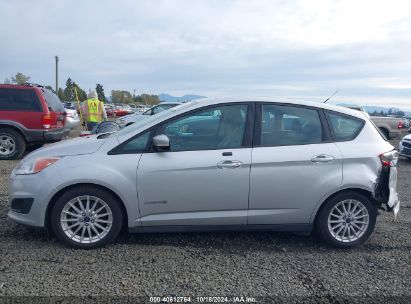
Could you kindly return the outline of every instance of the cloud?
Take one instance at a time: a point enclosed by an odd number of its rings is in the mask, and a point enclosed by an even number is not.
[[[46,1],[0,0],[2,9],[0,15],[0,81],[20,71],[31,76],[32,81],[47,84],[54,83],[54,55],[60,55],[60,87],[69,76],[87,90],[101,82],[108,92],[112,89],[125,89],[138,92],[198,93],[203,95],[226,94],[286,95],[320,99],[338,88],[345,98],[367,102],[373,98],[379,103],[390,99],[406,104],[410,92],[411,78],[409,71],[411,64],[411,6],[408,1],[325,1],[315,0],[301,1],[269,0],[247,1],[195,1],[171,0],[149,1],[87,1],[75,2],[66,0]]]

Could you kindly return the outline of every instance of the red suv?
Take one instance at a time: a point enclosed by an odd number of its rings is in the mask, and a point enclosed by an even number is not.
[[[65,134],[64,123],[65,125],[65,111],[64,106],[56,95],[51,91],[41,86],[35,85],[20,85],[0,84],[0,159],[17,159],[23,154],[27,146],[40,146],[46,142],[52,142],[61,140]]]

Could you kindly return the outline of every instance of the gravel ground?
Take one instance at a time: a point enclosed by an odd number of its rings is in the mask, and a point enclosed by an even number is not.
[[[10,222],[6,215],[8,207],[7,178],[18,161],[0,161],[0,302],[10,300],[9,296],[88,296],[90,300],[100,296],[144,296],[133,300],[149,302],[149,296],[192,296],[191,300],[195,301],[197,296],[244,296],[255,297],[258,302],[280,301],[289,302],[331,302],[346,301],[365,302],[386,300],[408,302],[411,295],[411,239],[410,235],[411,221],[411,162],[402,158],[399,163],[399,179],[398,186],[402,207],[398,220],[394,223],[392,214],[382,213],[378,218],[375,232],[364,246],[350,250],[341,250],[328,247],[312,236],[299,236],[283,233],[208,233],[124,235],[114,244],[102,249],[86,251],[69,249],[63,246],[40,229],[27,228]]]

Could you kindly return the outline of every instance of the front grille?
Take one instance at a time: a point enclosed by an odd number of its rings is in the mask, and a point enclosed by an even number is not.
[[[402,143],[403,147],[411,148],[411,142],[403,141]]]

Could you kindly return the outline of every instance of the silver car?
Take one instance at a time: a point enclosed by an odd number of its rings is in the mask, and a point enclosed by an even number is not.
[[[150,117],[118,132],[68,140],[45,147],[26,156],[12,172],[9,186],[10,210],[7,216],[18,223],[50,229],[60,241],[72,247],[93,248],[112,242],[124,226],[132,233],[185,231],[244,230],[287,231],[309,233],[313,230],[327,243],[339,247],[350,247],[364,243],[374,230],[378,208],[384,208],[396,215],[399,209],[399,202],[396,190],[396,165],[398,154],[362,112],[326,104],[278,99],[245,98],[241,99],[209,99],[189,102]]]
[[[65,109],[66,113],[66,119],[65,126],[66,130],[71,131],[76,128],[80,126],[80,118],[77,112],[77,110],[73,109],[67,109],[67,108]]]
[[[140,121],[151,116],[159,113],[165,110],[167,110],[181,104],[180,102],[163,102],[161,103],[148,109],[142,113],[140,112],[136,112],[122,117],[116,120],[116,123],[122,128],[130,125],[138,121]]]

